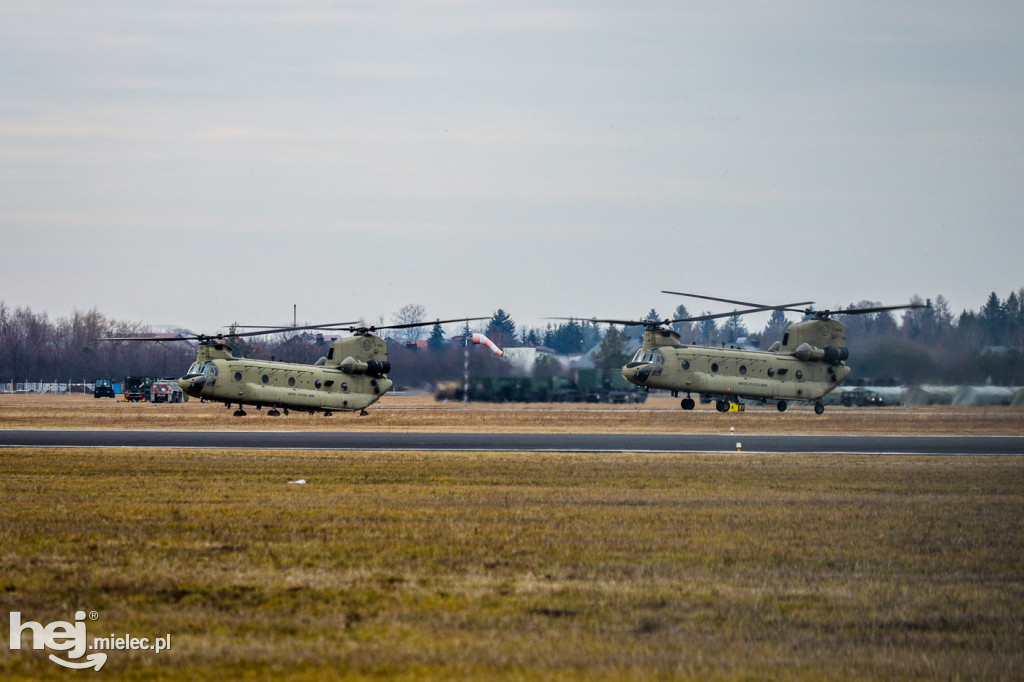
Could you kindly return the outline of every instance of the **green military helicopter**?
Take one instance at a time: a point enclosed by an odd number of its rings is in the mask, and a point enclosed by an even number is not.
[[[178,383],[185,394],[207,401],[223,402],[228,407],[238,404],[234,417],[246,416],[245,406],[269,407],[268,416],[276,416],[294,410],[320,411],[330,417],[334,411],[359,411],[362,415],[392,387],[393,383],[388,377],[391,367],[387,353],[387,341],[373,332],[379,331],[487,319],[476,317],[381,326],[362,326],[349,322],[318,325],[266,328],[260,330],[215,336],[197,335],[169,339],[165,337],[107,337],[111,341],[151,341],[160,342],[194,340],[199,342],[195,361]],[[333,340],[325,356],[312,365],[236,357],[224,337],[239,338],[304,330],[351,332],[352,336]]]
[[[852,371],[845,361],[849,358],[844,325],[833,317],[839,315],[855,315],[924,307],[920,304],[858,308],[832,311],[797,307],[812,305],[812,301],[775,305],[768,305],[664,290],[663,293],[686,296],[748,307],[743,310],[685,318],[648,321],[622,320],[595,320],[603,323],[645,327],[642,346],[621,370],[625,379],[638,386],[671,391],[673,397],[686,393],[680,404],[683,410],[693,410],[696,404],[692,394],[715,400],[717,411],[727,412],[742,398],[764,402],[775,401],[779,412],[786,411],[789,401],[813,402],[815,414],[825,412],[821,398],[838,386]],[[696,322],[774,310],[802,313],[807,319],[788,326],[781,341],[776,341],[767,351],[684,344],[678,333],[668,327],[677,322]]]

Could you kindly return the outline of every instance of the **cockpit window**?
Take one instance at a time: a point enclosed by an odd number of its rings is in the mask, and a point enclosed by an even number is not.
[[[207,377],[207,386],[215,386],[218,374],[218,370],[213,362],[208,361],[206,362],[196,362],[189,368],[187,376],[203,376]]]
[[[632,360],[633,363],[653,363],[657,365],[664,365],[664,355],[660,350],[654,349],[640,349],[635,354]]]

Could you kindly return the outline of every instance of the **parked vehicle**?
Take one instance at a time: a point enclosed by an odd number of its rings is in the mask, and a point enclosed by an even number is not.
[[[886,405],[885,399],[880,395],[873,391],[858,387],[845,391],[841,395],[841,402],[845,407],[859,406],[863,407],[868,406],[881,407]]]
[[[469,386],[469,400],[484,402],[563,402],[586,403],[644,403],[648,393],[629,384],[617,373],[608,380],[602,380],[600,371],[591,369],[577,371],[577,381],[564,377],[535,378],[527,377],[480,377],[472,379]],[[435,394],[435,400],[461,400],[465,397],[463,384],[456,381],[438,382]]]
[[[129,376],[125,378],[124,389],[124,401],[129,402],[144,402],[150,399],[150,389],[153,382],[153,378],[140,376]]]
[[[150,388],[149,395],[150,402],[155,403],[165,402],[170,403],[178,403],[183,401],[184,394],[180,388],[176,380],[169,379],[154,381]]]
[[[104,397],[115,398],[115,393],[113,385],[110,379],[96,379],[94,383],[94,398],[99,398]]]

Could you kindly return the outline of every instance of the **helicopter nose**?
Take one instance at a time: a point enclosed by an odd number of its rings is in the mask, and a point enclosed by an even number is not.
[[[206,383],[206,379],[205,375],[197,375],[183,377],[178,379],[178,383],[183,392],[193,397],[200,397],[201,392]]]
[[[639,385],[643,385],[650,376],[653,369],[653,363],[628,363],[622,370],[622,376],[629,382]]]

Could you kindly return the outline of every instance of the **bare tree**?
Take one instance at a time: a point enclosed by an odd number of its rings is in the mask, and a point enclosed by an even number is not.
[[[392,316],[392,320],[393,324],[401,325],[408,324],[418,324],[426,321],[426,306],[419,304],[409,304],[404,306]],[[425,327],[412,327],[404,329],[394,330],[395,334],[395,338],[405,342],[409,342],[418,340],[422,338],[425,332]]]

